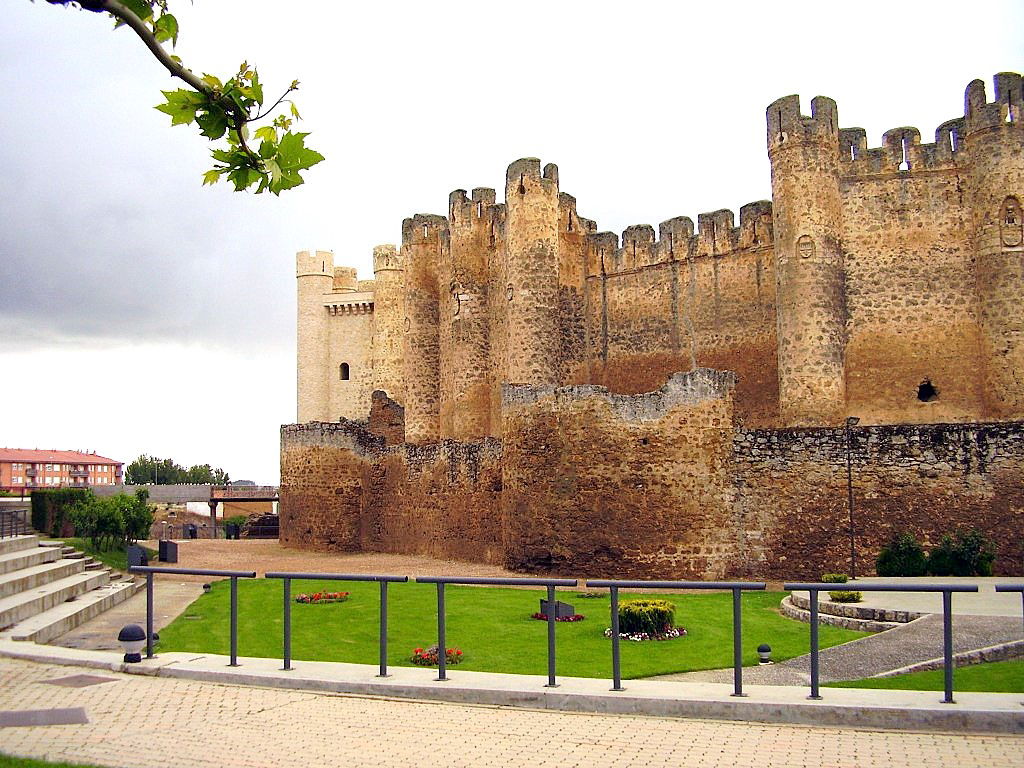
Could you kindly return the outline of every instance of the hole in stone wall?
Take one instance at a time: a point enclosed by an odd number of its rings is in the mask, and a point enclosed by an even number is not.
[[[521,176],[518,191],[520,195],[525,194],[524,177],[525,176],[521,174]]]
[[[483,213],[483,205],[482,201],[477,203],[477,218],[482,217]]]
[[[898,168],[901,171],[909,171],[911,166],[908,157],[908,143],[905,135],[902,140],[902,148],[903,158]]]
[[[340,364],[339,369],[340,380],[345,381],[350,380],[350,368],[349,364],[344,362]]]
[[[939,392],[929,379],[925,379],[919,384],[917,395],[917,399],[922,402],[932,402],[937,400]]]

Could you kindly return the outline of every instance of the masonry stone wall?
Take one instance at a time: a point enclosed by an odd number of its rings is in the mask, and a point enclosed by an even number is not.
[[[997,573],[1021,574],[1024,556],[1024,422],[994,424],[950,424],[853,427],[850,432],[850,452],[853,495],[854,542],[858,575],[872,574],[878,552],[897,532],[911,532],[928,548],[958,528],[978,528],[997,544]],[[745,523],[743,534],[746,563],[735,574],[768,578],[818,578],[822,572],[851,572],[846,433],[843,428],[814,428],[808,429],[736,430],[733,454],[736,513]]]

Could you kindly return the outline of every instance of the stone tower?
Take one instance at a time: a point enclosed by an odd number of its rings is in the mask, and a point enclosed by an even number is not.
[[[403,265],[394,245],[378,245],[373,250],[373,264],[375,281],[374,294],[374,324],[372,350],[374,389],[384,390],[391,399],[403,402],[405,398],[403,363],[403,341],[405,316],[405,304],[403,295],[404,275]]]
[[[440,431],[443,437],[461,440],[471,440],[488,436],[490,427],[490,370],[488,296],[488,278],[491,212],[495,201],[494,189],[476,188],[469,199],[463,189],[452,192],[449,199],[449,223],[450,243],[449,258],[443,262],[439,271]]]
[[[995,76],[994,102],[987,102],[984,83],[977,79],[967,86],[965,97],[967,192],[972,240],[976,261],[983,357],[986,363],[985,388],[987,405],[994,417],[1002,419],[1024,417],[1024,249],[1024,115],[1021,74],[1001,73]]]
[[[504,359],[499,362],[497,377],[502,382],[537,385],[557,385],[559,381],[561,339],[558,320],[559,236],[559,198],[557,166],[549,163],[541,174],[540,160],[526,157],[510,164],[506,176],[505,267],[507,282],[504,288],[506,298]]]
[[[767,139],[772,179],[774,232],[776,263],[779,391],[782,422],[789,425],[827,425],[841,422],[845,409],[844,356],[843,263],[840,240],[842,206],[839,186],[838,139],[839,129],[835,102],[825,97],[813,98],[810,118],[801,114],[799,96],[789,96],[772,103],[767,110]]]
[[[333,253],[329,251],[299,251],[296,256],[297,295],[297,326],[299,342],[297,348],[297,420],[301,423],[312,421],[328,421],[333,420],[328,412],[329,398],[329,339],[328,316],[324,309],[322,297],[331,292],[334,274]]]
[[[401,259],[404,265],[403,281],[405,302],[405,315],[403,341],[403,354],[405,381],[405,420],[406,440],[411,443],[436,442],[440,436],[439,406],[439,302],[438,265],[447,257],[448,241],[448,222],[444,216],[418,214],[403,222]]]

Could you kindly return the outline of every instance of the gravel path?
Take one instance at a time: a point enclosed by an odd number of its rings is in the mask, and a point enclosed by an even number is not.
[[[932,614],[899,627],[820,651],[820,679],[824,682],[863,678],[940,657],[943,653],[942,615]],[[1018,640],[1022,637],[1020,618],[989,616],[963,616],[953,617],[953,648],[955,653]],[[806,654],[780,663],[743,669],[744,682],[753,684],[808,685],[810,677],[810,655]],[[656,679],[714,682],[732,682],[732,668],[721,670],[710,670],[661,676]]]

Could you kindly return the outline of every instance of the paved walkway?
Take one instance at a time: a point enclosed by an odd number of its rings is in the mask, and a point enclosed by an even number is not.
[[[578,766],[618,768],[649,765],[695,766],[880,768],[888,766],[943,768],[999,768],[1024,766],[1024,736],[906,732],[555,712],[336,695],[155,678],[0,658],[0,715],[13,711],[82,708],[88,723],[23,727],[0,727],[0,751],[14,755],[128,768],[317,768],[321,766]]]

